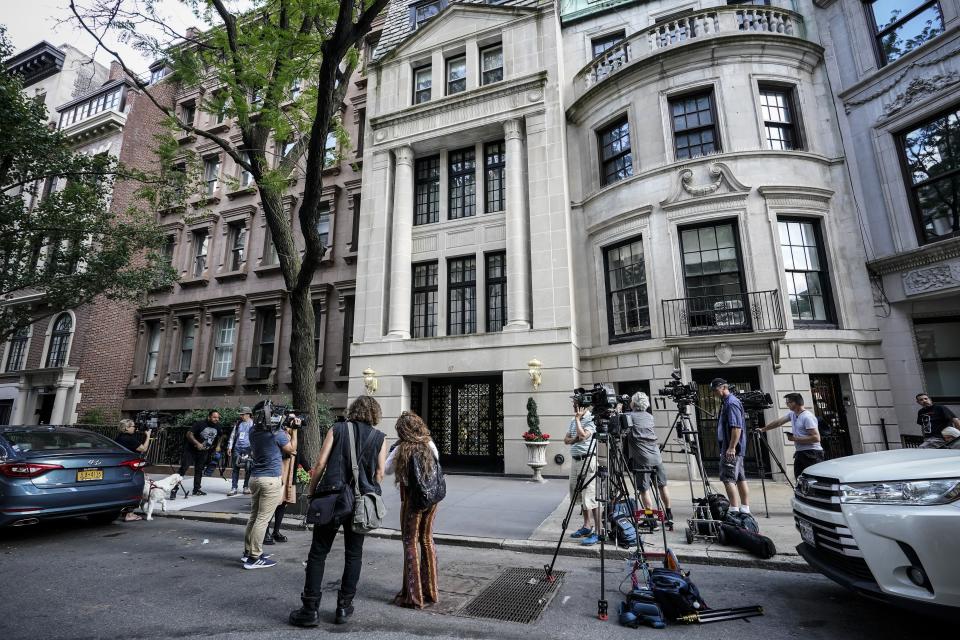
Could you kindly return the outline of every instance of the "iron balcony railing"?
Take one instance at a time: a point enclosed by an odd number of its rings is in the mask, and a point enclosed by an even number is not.
[[[664,324],[666,338],[702,335],[779,331],[784,331],[784,320],[780,294],[778,290],[770,290],[667,300],[662,301]]]

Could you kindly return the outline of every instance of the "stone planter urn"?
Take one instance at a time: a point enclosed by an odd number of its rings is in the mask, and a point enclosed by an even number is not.
[[[540,441],[538,442],[524,442],[527,449],[527,465],[532,469],[533,473],[532,481],[542,483],[547,482],[542,476],[541,470],[547,463],[546,458],[546,454],[549,443],[548,441]]]

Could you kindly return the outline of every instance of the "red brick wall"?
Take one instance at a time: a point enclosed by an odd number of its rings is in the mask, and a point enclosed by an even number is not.
[[[78,328],[69,364],[81,367],[78,377],[84,380],[77,412],[80,419],[90,410],[97,409],[109,420],[119,418],[121,404],[131,377],[137,336],[137,304],[113,301],[101,298],[81,310],[84,316],[81,324],[78,312]],[[127,99],[130,106],[123,132],[120,160],[127,167],[149,171],[156,170],[158,162],[154,149],[157,144],[155,136],[164,132],[163,115],[147,97],[131,91]],[[116,184],[112,202],[113,210],[119,214],[135,203],[134,193],[139,186],[131,181]],[[151,88],[151,92],[161,104],[173,104],[173,89],[165,82]]]

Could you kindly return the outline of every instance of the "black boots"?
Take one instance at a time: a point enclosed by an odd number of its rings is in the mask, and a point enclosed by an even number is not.
[[[264,545],[274,545],[274,539],[271,533],[269,527],[265,532],[264,539],[262,543]]]
[[[347,620],[354,612],[354,608],[352,604],[353,597],[345,597],[338,591],[337,606],[335,616],[334,624],[345,624]]]
[[[301,627],[314,627],[319,625],[319,605],[321,600],[320,596],[314,597],[310,597],[301,594],[302,608],[291,612],[289,618],[289,624]]]

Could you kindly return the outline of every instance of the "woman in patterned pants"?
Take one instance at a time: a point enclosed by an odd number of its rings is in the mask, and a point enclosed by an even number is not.
[[[398,441],[391,450],[386,463],[386,473],[393,473],[401,494],[401,530],[404,549],[404,564],[403,587],[393,600],[395,605],[418,609],[438,602],[436,553],[433,539],[433,526],[437,508],[436,504],[423,511],[415,510],[406,499],[407,486],[413,457],[418,455],[421,468],[426,472],[430,473],[439,459],[439,453],[430,436],[430,432],[423,420],[413,412],[404,411],[396,423]]]

